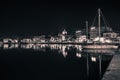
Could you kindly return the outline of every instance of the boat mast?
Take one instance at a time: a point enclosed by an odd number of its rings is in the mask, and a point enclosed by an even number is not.
[[[86,21],[86,37],[88,40],[88,21]]]
[[[98,26],[99,38],[99,42],[100,40],[101,35],[100,31],[101,33],[100,26],[100,7],[98,10]]]

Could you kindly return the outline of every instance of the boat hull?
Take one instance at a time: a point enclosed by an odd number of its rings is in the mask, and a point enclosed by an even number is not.
[[[97,50],[95,49],[100,50],[113,49],[118,49],[118,46],[112,45],[85,45],[81,48],[86,49],[90,49]]]

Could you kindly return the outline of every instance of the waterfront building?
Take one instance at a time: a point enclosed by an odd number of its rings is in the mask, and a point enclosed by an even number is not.
[[[4,38],[3,41],[3,43],[11,43],[12,41],[12,39],[10,38]]]
[[[85,42],[87,39],[84,29],[82,32],[82,30],[78,30],[75,32],[76,40],[74,41],[79,42]]]
[[[73,35],[66,35],[66,41],[69,42],[75,42],[75,36]]]
[[[95,27],[91,27],[90,30],[90,39],[94,39],[94,38],[98,37],[98,29]]]
[[[61,41],[66,41],[67,31],[64,29],[61,34],[60,32],[58,35],[60,41],[63,42]]]
[[[67,31],[64,29],[61,36],[62,37],[62,41],[65,41],[66,39]]]
[[[67,35],[67,31],[64,29],[62,32],[63,35]]]
[[[17,39],[12,39],[11,42],[15,44],[19,42],[19,40]]]
[[[81,30],[77,30],[75,33],[77,39],[78,38],[81,36]]]
[[[19,42],[19,39],[17,38],[3,38],[3,43],[11,43],[15,44]]]
[[[61,39],[57,38],[59,37],[53,36],[55,37],[51,36],[50,41],[51,42],[60,42]]]
[[[24,38],[20,40],[22,41],[20,42],[25,43],[32,43],[32,39],[30,38]]]
[[[8,43],[9,42],[9,38],[4,38],[3,41],[3,43]]]
[[[76,38],[76,42],[82,42],[80,43],[87,41],[86,35],[83,35],[78,38]]]
[[[35,36],[32,38],[33,42],[34,43],[38,43],[45,42],[45,35],[40,35],[42,36]]]

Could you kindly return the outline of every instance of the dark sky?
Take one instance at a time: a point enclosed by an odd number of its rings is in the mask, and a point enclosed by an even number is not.
[[[73,0],[73,1],[70,0],[66,1],[68,0],[60,1],[62,0],[50,1],[51,0],[38,1],[32,0],[34,1],[22,1],[20,0],[12,1],[8,0],[10,1],[5,1],[0,3],[0,36],[23,36],[34,35],[38,35],[47,34],[45,35],[51,34],[55,34],[61,31],[65,28],[68,32],[69,33],[73,33],[75,30],[84,28],[85,26],[85,21],[88,20],[90,26],[93,21],[93,20],[98,8],[101,8],[102,11],[107,20],[111,26],[114,30],[120,30],[120,6],[119,2],[115,2],[115,0],[112,2],[113,1],[101,0],[92,1],[90,0],[81,0],[77,1]]]

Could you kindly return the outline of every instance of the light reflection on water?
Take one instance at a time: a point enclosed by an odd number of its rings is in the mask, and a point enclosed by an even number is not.
[[[106,53],[111,54],[115,54],[116,50],[110,50],[112,49],[108,50],[89,50],[85,49],[87,50],[82,50],[82,45],[67,44],[5,44],[1,46],[0,45],[1,48],[6,49],[30,49],[37,50],[46,51],[46,48],[50,48],[52,50],[58,50],[58,52],[63,54],[64,57],[66,57],[68,53],[68,51],[72,49],[76,49],[76,56],[81,57],[81,55],[79,54],[84,53],[101,53],[108,54]]]
[[[79,76],[78,80],[80,78],[81,80],[91,80],[95,79],[97,80],[101,80],[102,77],[108,65],[112,58],[112,57],[115,53],[115,51],[111,50],[82,50],[82,45],[78,45],[66,44],[5,44],[1,46],[1,49],[6,50],[18,49],[27,50],[32,50],[36,52],[36,51],[45,52],[47,53],[47,51],[58,51],[55,53],[60,53],[61,56],[61,53],[65,60],[66,59],[73,58],[69,56],[71,55],[74,56],[73,60],[77,61],[77,63],[79,62],[80,64],[76,67],[75,67],[72,69],[77,68],[78,70],[76,74],[74,73],[76,75],[71,75],[72,76],[78,76],[78,71],[79,73],[80,71]],[[82,73],[81,75],[82,67],[84,71],[84,67],[85,69],[84,73]],[[86,75],[83,77],[85,77],[84,79],[82,78],[83,76],[82,77],[83,74]],[[71,66],[73,66],[72,62],[71,61]],[[68,69],[65,66],[63,67],[66,69]],[[68,67],[70,66],[65,65]],[[70,67],[71,69],[73,68],[71,67]],[[68,72],[69,76],[70,74]],[[80,68],[77,67],[79,66]],[[63,74],[65,75],[64,72]],[[82,60],[83,62],[81,62]],[[83,63],[83,65],[81,64]]]
[[[19,48],[24,49],[30,49],[37,50],[46,51],[46,48],[50,48],[52,50],[58,50],[58,52],[63,54],[64,57],[66,57],[68,53],[67,51],[71,49],[72,48],[76,48],[77,51],[76,56],[80,57],[80,54],[82,50],[82,46],[80,45],[73,45],[71,44],[65,45],[51,44],[19,44],[21,45],[17,44],[4,44],[3,47],[1,46],[3,49],[15,49]]]

